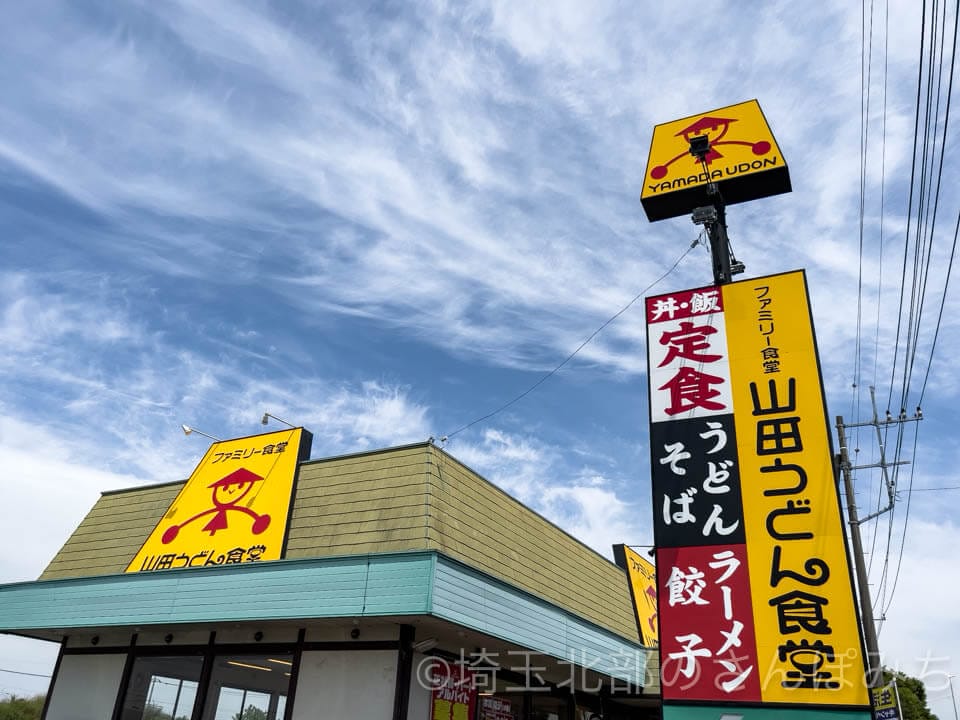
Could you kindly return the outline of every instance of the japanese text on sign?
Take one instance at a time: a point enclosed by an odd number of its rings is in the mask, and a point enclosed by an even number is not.
[[[308,458],[312,436],[301,427],[257,436],[214,442],[126,569],[135,572],[211,567],[279,559],[282,555],[288,515],[299,460]]]
[[[744,491],[744,517],[759,659],[765,664],[764,701],[868,706],[869,700],[863,677],[863,654],[834,473],[813,332],[803,273],[790,273],[723,287],[730,354],[741,480]]]
[[[647,298],[651,430],[650,435],[654,527],[661,606],[662,685],[665,699],[868,706],[860,638],[833,469],[814,340],[802,272]],[[730,556],[740,563],[723,582],[710,576],[711,563]],[[738,652],[718,667],[721,653]]]

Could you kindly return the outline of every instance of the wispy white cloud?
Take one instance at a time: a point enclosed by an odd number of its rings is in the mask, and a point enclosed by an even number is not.
[[[571,468],[562,448],[544,444],[534,436],[521,436],[494,429],[487,429],[478,443],[470,444],[458,442],[450,446],[456,457],[480,472],[488,479],[600,553],[612,558],[612,545],[617,543],[642,544],[651,542],[650,521],[642,507],[627,499],[621,484],[588,467]]]
[[[379,6],[308,7],[213,3],[116,4],[105,18],[68,4],[13,9],[0,34],[5,101],[0,111],[0,178],[11,225],[0,283],[0,407],[11,441],[0,444],[12,463],[25,425],[35,421],[43,444],[70,436],[64,454],[36,467],[38,487],[73,466],[89,485],[176,479],[190,471],[178,425],[185,421],[218,435],[255,431],[264,409],[314,429],[316,455],[426,439],[440,418],[477,416],[513,396],[487,380],[455,408],[397,356],[373,372],[337,346],[366,333],[400,339],[466,373],[511,371],[510,384],[524,390],[676,260],[698,232],[685,218],[649,225],[638,202],[652,124],[758,96],[791,167],[794,194],[730,208],[728,218],[735,249],[751,276],[807,266],[830,405],[853,417],[857,330],[865,337],[858,391],[888,375],[901,302],[898,292],[912,136],[918,25],[915,3],[892,1],[886,99],[875,53],[871,106],[873,138],[886,101],[886,151],[868,157],[865,253],[859,258],[861,8],[837,3],[803,7],[783,0],[750,7],[683,1],[630,8],[619,3],[415,3],[389,15]],[[612,542],[649,540],[647,512],[636,505],[644,473],[642,420],[603,415],[613,387],[643,402],[644,330],[637,305],[604,330],[553,382],[565,392],[596,387],[589,421],[583,409],[558,403],[543,417],[522,403],[449,443],[456,456],[604,553]],[[944,423],[960,390],[948,359],[957,348],[958,296],[951,294],[929,387],[929,417]],[[701,246],[654,292],[709,283],[709,258]],[[601,460],[599,437],[611,429],[630,440]],[[856,318],[859,282],[876,286],[881,270],[885,282]],[[929,287],[943,287],[946,257],[938,240]],[[932,337],[932,295],[918,344],[918,369]],[[938,466],[956,466],[955,449],[938,439]],[[944,187],[943,207],[956,211],[957,189]],[[881,164],[887,178],[883,215],[878,200]],[[923,500],[920,517],[944,517]],[[473,384],[473,375],[453,378],[461,389]],[[60,514],[64,537],[74,519]]]
[[[132,476],[113,473],[85,463],[86,447],[71,437],[64,437],[30,421],[0,417],[0,463],[15,473],[5,485],[5,494],[10,507],[17,511],[5,513],[4,522],[0,526],[0,565],[3,569],[4,582],[34,580],[67,539],[64,529],[76,527],[102,491],[135,485],[140,480]]]

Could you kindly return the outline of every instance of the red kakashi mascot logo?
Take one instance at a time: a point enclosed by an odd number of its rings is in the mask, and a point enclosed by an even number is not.
[[[771,148],[770,142],[763,140],[752,142],[737,140],[723,140],[729,130],[730,126],[736,119],[705,116],[677,133],[677,137],[682,136],[688,147],[693,137],[706,136],[709,142],[709,150],[703,157],[703,162],[708,165],[723,156],[715,147],[719,145],[741,145],[750,147],[754,155],[761,156],[769,152]],[[671,165],[682,158],[691,156],[689,148],[663,164],[654,166],[650,172],[651,179],[660,180],[666,176]],[[700,161],[695,155],[692,160],[695,165],[699,165]]]
[[[245,498],[253,488],[255,483],[263,481],[264,478],[242,467],[208,486],[212,491],[213,507],[197,514],[181,523],[172,525],[164,531],[161,539],[164,544],[172,542],[177,536],[181,528],[205,516],[214,514],[202,529],[212,536],[219,530],[228,529],[228,512],[233,511],[241,512],[253,518],[251,530],[256,536],[266,530],[272,520],[268,514],[259,514],[247,507],[239,506],[239,502]]]

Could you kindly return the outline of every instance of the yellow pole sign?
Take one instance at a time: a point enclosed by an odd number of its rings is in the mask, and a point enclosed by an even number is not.
[[[655,566],[645,558],[626,545],[615,545],[614,552],[617,564],[625,569],[630,585],[639,631],[643,644],[650,647],[658,645],[659,640],[657,610],[657,583]]]
[[[651,430],[650,437],[655,540],[657,551],[662,694],[666,704],[708,703],[813,706],[869,710],[863,647],[832,457],[817,353],[803,271],[799,271],[647,298]]]
[[[724,203],[728,205],[791,191],[791,185],[787,165],[757,101],[751,100],[658,125],[654,128],[641,196],[641,202],[649,220],[654,221],[689,213],[696,207],[711,203],[705,191],[708,183],[717,184]],[[709,150],[701,161],[691,153],[691,140],[703,137],[709,141]]]
[[[746,487],[743,510],[758,656],[764,661],[764,702],[826,703],[870,706],[864,679],[865,664],[829,436],[814,335],[803,272],[793,272],[729,285],[723,287],[740,475]]]
[[[271,433],[213,443],[169,508],[128,566],[125,572],[134,572],[218,566],[229,564],[282,558],[298,463],[309,458],[312,435],[300,427]]]

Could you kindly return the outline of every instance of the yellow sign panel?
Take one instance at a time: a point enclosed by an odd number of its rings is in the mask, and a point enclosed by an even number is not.
[[[659,643],[656,569],[653,564],[627,546],[623,545],[623,557],[623,561],[631,587],[638,625],[644,646],[654,646]]]
[[[299,461],[308,458],[312,436],[300,427],[271,433],[213,443],[169,508],[126,569],[131,572],[215,566],[282,558],[294,481]]]
[[[897,710],[897,698],[895,688],[892,683],[878,688],[873,688],[872,691],[874,702],[874,710],[878,712],[883,711]]]
[[[745,102],[658,125],[654,128],[641,197],[641,201],[650,222],[692,212],[694,208],[712,201],[706,194],[707,183],[716,183],[725,204],[731,204],[791,191],[787,165],[757,101]],[[701,160],[691,153],[691,139],[705,137],[710,144]]]
[[[803,272],[799,271],[722,286],[728,342],[751,591],[763,702],[870,706],[864,676],[864,656],[832,459],[817,355]]]

